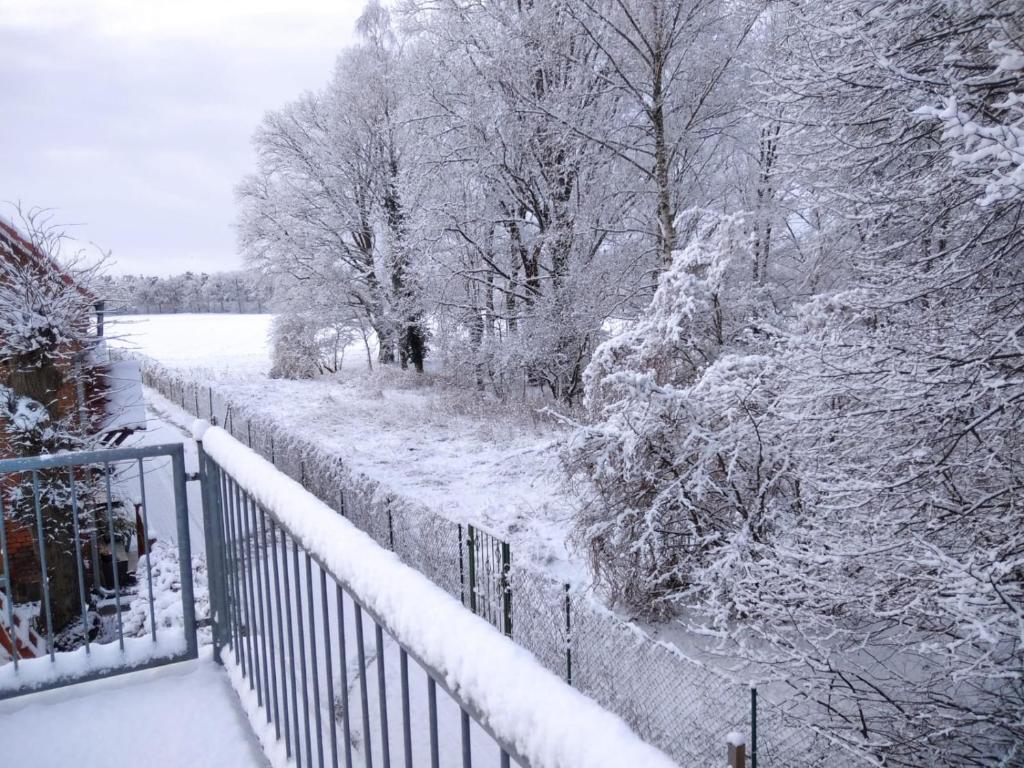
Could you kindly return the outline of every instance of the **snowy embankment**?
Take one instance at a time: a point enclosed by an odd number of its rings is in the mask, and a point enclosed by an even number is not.
[[[418,660],[441,672],[447,686],[486,720],[486,726],[532,765],[542,768],[573,768],[637,766],[668,768],[674,765],[666,756],[640,740],[624,722],[544,669],[535,659],[480,618],[466,611],[463,605],[387,551],[298,484],[218,427],[199,432],[208,453],[270,512],[354,594]]]
[[[233,418],[256,417],[321,448],[324,454],[342,459],[347,470],[416,505],[427,508],[455,522],[475,524],[512,543],[518,562],[535,564],[565,582],[586,582],[586,568],[573,558],[566,545],[573,512],[555,452],[559,432],[551,423],[539,422],[526,407],[514,412],[498,403],[480,403],[477,397],[433,386],[431,378],[400,371],[365,371],[365,356],[357,349],[346,356],[343,373],[311,382],[269,379],[270,358],[267,341],[270,315],[169,315],[122,318],[115,326],[114,346],[217,390],[234,405]],[[160,408],[161,398],[150,393],[150,402]]]

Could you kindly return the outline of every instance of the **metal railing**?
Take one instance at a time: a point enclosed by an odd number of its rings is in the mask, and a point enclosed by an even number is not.
[[[181,444],[12,458],[0,461],[0,563],[3,569],[3,613],[0,624],[10,662],[0,665],[0,699],[197,657],[197,644],[183,449]],[[150,505],[146,496],[146,479],[159,458],[169,458],[179,559],[183,627],[158,629],[155,613],[152,568],[146,567],[146,585],[132,585],[126,568],[128,543],[133,529],[141,543],[140,553],[148,553]],[[144,589],[148,602],[148,636],[126,636],[124,622],[125,600]],[[34,631],[36,640],[26,642],[26,633]],[[20,550],[11,538],[20,538]]]
[[[306,549],[287,526],[201,448],[200,463],[203,478],[205,530],[210,574],[215,658],[238,668],[272,732],[298,766],[381,766],[422,764],[428,755],[430,766],[488,764],[506,768],[513,761],[527,767],[529,763],[489,729],[482,714],[447,686],[443,673],[431,667],[392,634],[387,625],[318,555]]]
[[[594,597],[515,555],[509,543],[476,525],[454,520],[418,503],[413,496],[398,496],[367,476],[351,469],[340,454],[319,444],[315,437],[281,422],[231,394],[228,386],[216,387],[197,381],[191,374],[168,370],[149,358],[142,358],[143,382],[192,415],[215,422],[403,560],[537,657],[545,667],[625,720],[642,737],[684,764],[719,759],[728,734],[737,731],[749,736],[749,754],[758,755],[757,738],[774,729],[787,738],[793,727],[775,713],[758,715],[751,707],[751,687],[685,656],[600,604]],[[765,765],[814,765],[810,749],[778,750],[776,759],[758,761]],[[753,719],[759,719],[756,737],[752,731]]]

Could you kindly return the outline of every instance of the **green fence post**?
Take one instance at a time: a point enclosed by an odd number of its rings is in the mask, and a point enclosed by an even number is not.
[[[751,752],[750,756],[751,768],[757,768],[757,688],[752,686],[751,689]]]
[[[473,526],[467,524],[467,540],[468,562],[469,592],[469,596],[470,610],[476,614],[476,583],[475,530]]]
[[[504,624],[504,632],[508,637],[512,638],[512,612],[511,589],[509,577],[511,562],[511,558],[510,545],[503,541],[501,545],[502,568],[501,573],[501,587],[503,604]]]
[[[570,586],[567,582],[564,586],[565,598],[565,634],[566,642],[566,680],[568,685],[572,686],[572,670],[571,629],[571,613]]]

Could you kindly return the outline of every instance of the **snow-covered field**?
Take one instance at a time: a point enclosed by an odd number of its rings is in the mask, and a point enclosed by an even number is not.
[[[269,315],[181,315],[134,316],[117,320],[111,333],[115,345],[146,355],[171,368],[191,371],[230,389],[234,400],[289,425],[302,425],[308,435],[345,459],[346,464],[399,494],[423,504],[456,521],[477,524],[512,542],[517,558],[542,565],[570,581],[585,579],[582,566],[574,561],[565,545],[572,511],[554,453],[557,429],[524,411],[482,404],[474,396],[431,385],[433,378],[400,371],[367,371],[362,347],[353,347],[346,355],[342,374],[313,381],[270,380]]]
[[[237,374],[266,374],[270,367],[268,336],[272,315],[204,314],[168,314],[162,315],[115,316],[109,319],[107,332],[115,346],[137,351],[155,358],[169,367],[206,369]]]

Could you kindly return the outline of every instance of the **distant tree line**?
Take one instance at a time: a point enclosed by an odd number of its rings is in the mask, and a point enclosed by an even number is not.
[[[252,271],[239,270],[213,273],[196,273],[191,271],[166,277],[139,275],[103,276],[100,289],[106,299],[108,312],[121,314],[220,313],[262,313],[268,311],[273,295],[272,283]]]

